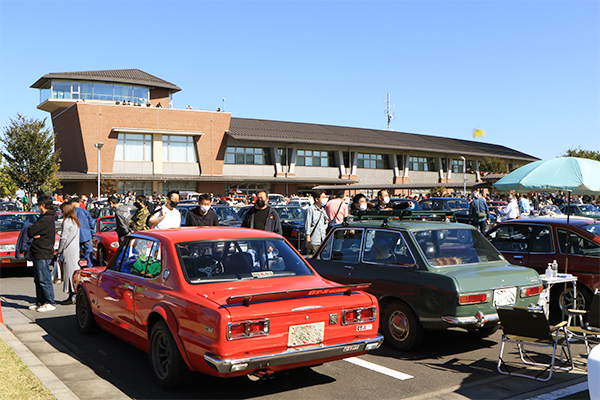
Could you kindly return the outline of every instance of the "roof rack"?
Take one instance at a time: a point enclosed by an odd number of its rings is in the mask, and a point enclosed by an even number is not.
[[[407,221],[432,221],[453,222],[457,222],[454,212],[450,211],[439,211],[405,210],[368,210],[366,211],[354,210],[351,215],[345,218],[344,225],[347,225],[349,222],[357,220],[383,220],[382,226],[388,226],[390,221],[398,220]]]

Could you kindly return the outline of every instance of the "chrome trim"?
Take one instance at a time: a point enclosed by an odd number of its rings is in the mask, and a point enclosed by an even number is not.
[[[344,355],[349,355],[365,351],[366,345],[376,343],[378,348],[383,342],[383,336],[379,335],[374,338],[362,340],[327,346],[320,345],[310,346],[299,348],[291,348],[284,352],[265,355],[247,358],[233,359],[220,359],[216,356],[207,352],[204,357],[208,365],[220,373],[230,373],[233,365],[248,363],[246,371],[262,368],[312,361]]]
[[[497,313],[494,314],[489,314],[483,316],[482,320],[478,320],[475,316],[469,317],[463,317],[441,316],[442,320],[453,325],[459,326],[472,325],[480,325],[482,321],[483,323],[490,322],[496,322],[500,320]]]
[[[377,307],[358,307],[360,308],[350,309],[346,309],[342,310],[342,318],[341,325],[358,324],[364,323],[371,322],[375,321],[377,318]],[[346,312],[348,312],[349,311],[357,311],[357,321],[353,322],[346,322]],[[363,320],[361,316],[361,312],[365,309],[373,309],[373,314],[372,318],[367,319]]]
[[[260,320],[250,320],[238,323],[228,323],[227,328],[227,341],[249,338],[259,336],[265,336],[269,334],[270,330],[270,323],[268,318]],[[231,325],[245,325],[245,332],[243,336],[237,337],[231,337]],[[249,325],[253,323],[260,323],[264,323],[263,331],[250,334],[249,329]]]

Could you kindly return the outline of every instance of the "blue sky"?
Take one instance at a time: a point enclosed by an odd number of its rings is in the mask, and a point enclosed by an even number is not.
[[[600,1],[299,1],[238,2],[172,1],[34,1],[0,1],[0,124],[3,128],[18,113],[43,119],[49,114],[35,109],[39,102],[39,91],[28,88],[41,76],[53,72],[138,68],[180,86],[183,90],[174,96],[175,107],[216,110],[225,96],[225,109],[237,117],[282,120],[380,129],[385,128],[384,102],[388,89],[396,109],[392,130],[473,140],[473,128],[482,128],[487,134],[480,141],[504,145],[540,158],[553,158],[578,145],[587,150],[600,150]]]

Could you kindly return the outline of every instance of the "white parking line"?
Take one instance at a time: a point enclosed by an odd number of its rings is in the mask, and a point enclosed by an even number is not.
[[[347,358],[343,360],[365,368],[387,375],[400,380],[405,380],[413,378],[413,376],[399,372],[389,368],[381,366],[371,362],[367,361],[361,359],[356,357]]]
[[[583,382],[578,384],[560,389],[547,393],[534,397],[529,398],[526,400],[552,400],[561,398],[576,393],[588,390],[588,382]]]

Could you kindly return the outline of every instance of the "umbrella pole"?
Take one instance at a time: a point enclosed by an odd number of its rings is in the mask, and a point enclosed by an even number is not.
[[[565,258],[565,274],[569,273],[568,272],[568,255],[570,240],[570,232],[569,228],[570,216],[570,203],[571,191],[568,192],[567,205],[567,222],[566,226],[567,230],[566,235]],[[565,290],[566,288],[566,282],[565,284]]]

